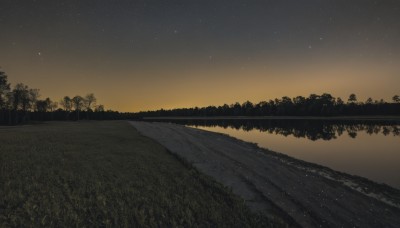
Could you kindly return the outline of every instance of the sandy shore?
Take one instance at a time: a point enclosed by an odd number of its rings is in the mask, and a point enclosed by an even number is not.
[[[185,127],[180,125],[165,123],[131,122],[131,124],[143,134],[157,141],[173,153],[183,157],[201,171],[227,186],[232,188],[233,192],[245,199],[248,206],[255,211],[272,210],[281,212],[303,227],[400,227],[400,191],[385,185],[377,184],[366,179],[334,171],[325,167],[301,161],[282,154],[263,149],[254,144],[241,141],[226,135]]]

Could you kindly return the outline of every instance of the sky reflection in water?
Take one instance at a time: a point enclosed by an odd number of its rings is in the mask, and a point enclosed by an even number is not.
[[[385,183],[400,189],[400,165],[400,123],[397,121],[335,121],[313,120],[183,120],[175,121],[168,121],[206,130],[228,134],[234,137],[250,142],[256,143],[261,147],[286,154],[299,159],[323,165],[339,171],[365,177],[380,183]]]

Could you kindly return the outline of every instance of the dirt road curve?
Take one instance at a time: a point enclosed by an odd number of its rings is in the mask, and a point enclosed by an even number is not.
[[[167,123],[132,122],[130,123],[144,135],[157,141],[172,152],[186,159],[202,172],[213,177],[221,183],[232,188],[233,192],[245,199],[249,207],[255,211],[270,210],[277,210],[282,212],[293,219],[297,225],[304,227],[400,227],[400,191],[384,185],[376,184],[365,179],[333,171],[327,168],[294,159],[281,154],[262,149],[253,144],[241,141],[225,135]]]

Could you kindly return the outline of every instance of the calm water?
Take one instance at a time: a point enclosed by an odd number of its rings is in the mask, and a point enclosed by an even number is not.
[[[400,121],[343,121],[321,120],[186,120],[172,121],[168,121],[210,131],[224,133],[243,140],[256,143],[260,146],[268,149],[286,154],[299,159],[323,165],[336,170],[365,177],[380,183],[384,183],[400,189]]]

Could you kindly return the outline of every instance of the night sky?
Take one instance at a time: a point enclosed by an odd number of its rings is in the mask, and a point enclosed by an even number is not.
[[[112,109],[122,111],[134,111],[164,108],[203,106],[247,101],[257,102],[284,96],[293,96],[327,92],[347,100],[349,93],[356,93],[361,101],[367,98],[390,100],[393,95],[400,93],[400,0],[271,0],[257,1],[215,0],[183,1],[168,0],[148,1],[87,0],[0,0],[0,66],[8,75],[11,83],[23,82],[33,88],[39,88],[43,98],[48,96],[57,101],[64,96],[85,95],[90,92],[95,93],[99,102]]]

